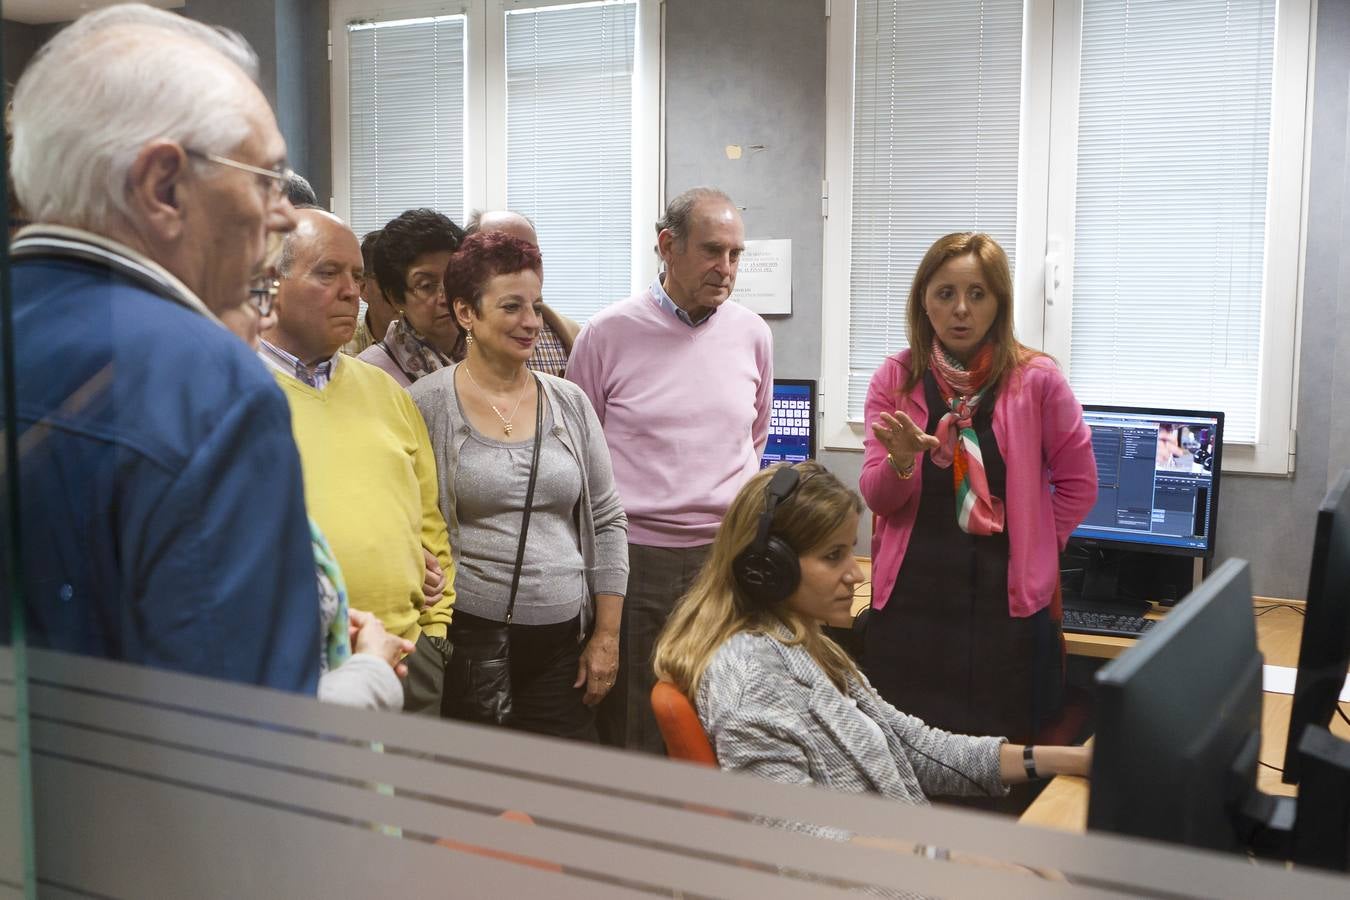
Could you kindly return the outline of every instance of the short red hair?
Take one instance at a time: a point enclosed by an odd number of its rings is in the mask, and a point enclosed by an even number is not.
[[[530,270],[542,278],[542,260],[538,248],[527,242],[502,232],[476,232],[465,239],[449,260],[444,275],[444,286],[447,300],[453,312],[455,300],[463,300],[469,303],[480,314],[482,295],[487,283],[494,277]],[[461,360],[466,355],[465,332],[460,327],[460,333],[452,350],[452,359]]]

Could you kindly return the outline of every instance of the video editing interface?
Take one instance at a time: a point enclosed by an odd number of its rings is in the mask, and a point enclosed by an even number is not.
[[[1098,498],[1092,511],[1073,534],[1074,538],[1124,542],[1179,549],[1201,555],[1212,551],[1212,525],[1215,470],[1222,420],[1218,416],[1185,415],[1158,410],[1102,411],[1087,407],[1083,416],[1090,427],[1098,474]]]
[[[772,398],[772,408],[769,434],[765,449],[761,457],[761,469],[780,462],[797,463],[814,457],[815,411],[813,381],[775,380]]]

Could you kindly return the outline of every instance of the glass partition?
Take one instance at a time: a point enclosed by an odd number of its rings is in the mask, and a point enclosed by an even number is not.
[[[0,443],[0,523],[0,897],[36,897],[32,826],[32,816],[25,650],[22,607],[17,575],[19,529],[15,499],[19,481],[13,362],[13,342],[8,247],[8,241],[0,246],[0,403],[3,425]],[[0,202],[9,213],[9,187],[7,178],[0,186]],[[8,172],[9,140],[0,149],[0,169]],[[7,107],[9,87],[0,82],[0,98]],[[6,39],[0,55],[7,53],[10,45]]]

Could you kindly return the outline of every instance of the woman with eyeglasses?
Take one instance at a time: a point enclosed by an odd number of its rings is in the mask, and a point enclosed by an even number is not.
[[[491,719],[521,730],[587,741],[597,740],[593,709],[612,688],[618,665],[618,632],[627,580],[627,520],[615,487],[608,449],[598,419],[585,394],[569,381],[527,369],[541,325],[541,258],[536,247],[506,233],[491,232],[468,236],[445,270],[445,287],[468,350],[463,361],[424,377],[411,387],[411,395],[426,420],[438,467],[441,511],[447,522],[456,561],[456,605],[448,636],[462,662],[504,629],[509,636],[509,688],[493,695],[509,697],[511,714]],[[445,694],[451,716],[485,721],[474,696],[457,695],[448,681]]]
[[[397,316],[380,339],[359,354],[358,358],[385,370],[405,389],[422,377],[451,363],[450,353],[459,334],[442,283],[447,262],[463,240],[463,231],[446,216],[433,210],[422,208],[405,211],[385,226],[372,251],[374,276],[385,296],[393,305]]]
[[[268,272],[255,278],[250,284],[247,301],[236,307],[222,311],[219,317],[224,324],[254,349],[258,348],[261,335],[276,324],[275,301],[279,288],[279,282],[270,267]]]

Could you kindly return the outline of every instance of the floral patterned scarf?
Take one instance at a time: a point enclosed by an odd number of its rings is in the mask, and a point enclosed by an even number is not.
[[[391,323],[385,337],[379,344],[390,356],[410,381],[415,381],[431,372],[451,364],[451,360],[432,347],[401,315]]]

